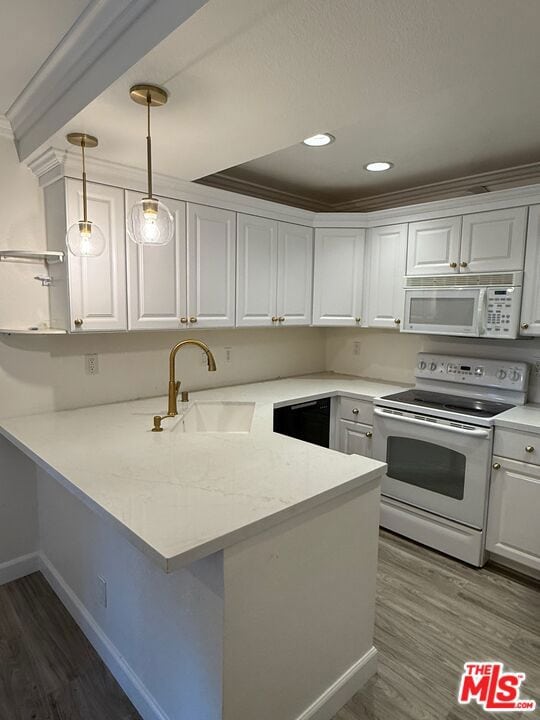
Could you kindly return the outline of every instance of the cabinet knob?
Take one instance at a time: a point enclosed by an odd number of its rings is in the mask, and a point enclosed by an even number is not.
[[[79,318],[78,318],[74,320],[74,325],[77,327],[81,327],[83,324],[83,320]]]
[[[525,447],[525,451],[528,453],[533,453],[535,450],[534,446],[528,445]]]
[[[457,267],[457,263],[456,262],[453,262],[449,263],[450,268],[454,268],[453,269]]]
[[[182,317],[181,319],[180,317],[180,322],[183,324],[187,324],[188,322],[188,318],[186,317]]]
[[[366,438],[370,439],[371,438],[372,438],[373,433],[370,431],[369,431],[365,433]]]
[[[400,325],[401,321],[399,318],[395,318],[397,319],[394,319],[394,323],[397,325]]]
[[[460,263],[460,267],[464,268],[468,267],[468,263],[464,261],[461,261]]]
[[[529,324],[525,322],[523,323],[521,323],[520,327],[525,330],[529,328]]]
[[[272,316],[271,321],[274,323],[278,322],[279,318],[276,316]]]
[[[355,320],[356,323],[360,324],[361,322],[361,317],[356,317]]]
[[[280,323],[285,321],[285,317],[282,316],[278,318],[278,320]]]
[[[354,408],[353,407],[352,412],[354,415],[358,415],[359,414],[359,410],[358,408]]]
[[[500,463],[496,462],[492,464],[492,466],[494,470],[499,470],[501,466]]]
[[[195,317],[190,317],[189,319],[190,323],[194,324],[197,323],[198,319]]]

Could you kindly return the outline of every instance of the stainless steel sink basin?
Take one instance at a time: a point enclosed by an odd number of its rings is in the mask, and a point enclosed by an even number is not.
[[[250,431],[252,423],[255,403],[245,402],[195,402],[189,407],[181,418],[177,426],[177,431],[188,433],[208,432],[227,433],[246,433]]]

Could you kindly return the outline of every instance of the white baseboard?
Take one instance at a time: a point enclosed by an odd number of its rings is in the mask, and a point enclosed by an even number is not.
[[[0,563],[0,585],[13,581],[32,573],[40,569],[39,554],[35,552],[29,554],[23,555],[6,562]]]
[[[73,591],[67,584],[49,560],[41,553],[39,557],[39,566],[35,569],[40,569],[53,589],[86,636],[144,720],[169,720],[168,717],[117,649]]]
[[[377,670],[377,649],[373,646],[350,667],[307,708],[295,720],[331,720],[343,706],[369,679]]]

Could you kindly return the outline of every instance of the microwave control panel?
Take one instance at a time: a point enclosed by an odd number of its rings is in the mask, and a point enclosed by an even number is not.
[[[486,289],[484,327],[482,335],[486,337],[516,338],[518,334],[521,293],[521,288],[517,287],[503,288],[490,287]]]

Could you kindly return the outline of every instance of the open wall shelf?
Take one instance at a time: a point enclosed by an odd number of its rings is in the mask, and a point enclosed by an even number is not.
[[[48,328],[4,328],[0,328],[0,335],[60,335],[67,334],[67,331],[62,329]]]
[[[63,262],[64,258],[64,253],[60,251],[45,251],[41,252],[35,251],[13,250],[0,250],[0,261],[19,260],[23,260],[40,262],[53,263]]]

